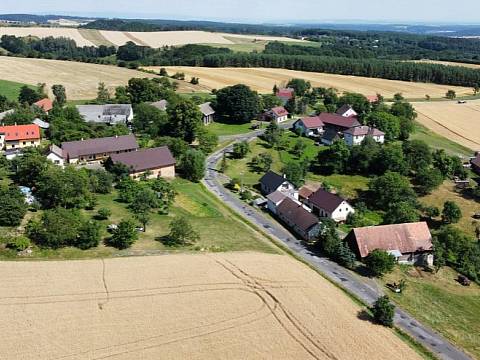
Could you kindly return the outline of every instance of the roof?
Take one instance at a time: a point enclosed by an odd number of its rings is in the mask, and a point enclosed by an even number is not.
[[[50,153],[52,153],[56,155],[61,158],[63,158],[63,150],[59,147],[57,145],[53,144],[54,145],[51,145],[49,149],[50,151]]]
[[[215,114],[215,110],[211,107],[211,102],[207,102],[200,105],[199,106],[200,110],[204,116],[208,116],[213,115]]]
[[[38,118],[37,118],[33,120],[32,123],[39,126],[39,127],[43,129],[47,129],[51,126],[50,125],[49,123],[42,120]]]
[[[48,98],[45,98],[38,101],[33,104],[34,105],[42,109],[46,112],[47,112],[53,109],[53,101]]]
[[[285,98],[289,99],[293,97],[294,93],[294,89],[292,88],[282,88],[278,90],[277,95],[277,96],[281,98]]]
[[[61,144],[64,156],[64,158],[70,157],[71,158],[77,158],[80,156],[84,156],[94,154],[106,153],[136,149],[138,149],[138,145],[134,135],[130,134],[131,135],[118,136],[83,140],[77,141],[65,142]]]
[[[276,204],[277,204],[283,201],[287,196],[281,192],[279,191],[275,191],[267,196],[267,199],[272,202]]]
[[[377,102],[379,100],[378,95],[368,95],[370,96],[366,96],[367,100],[371,103]]]
[[[33,140],[40,139],[40,130],[39,126],[34,124],[28,125],[22,125],[0,126],[0,133],[5,134],[5,141],[29,140]]]
[[[275,107],[271,109],[271,111],[275,116],[279,117],[283,116],[286,116],[290,113],[282,106],[278,106],[280,107]]]
[[[299,190],[299,197],[306,199],[310,197],[313,193],[319,189],[319,186],[307,185],[303,185]]]
[[[272,171],[268,171],[260,180],[259,183],[271,189],[276,189],[286,181],[286,179],[282,176]]]
[[[168,147],[164,146],[161,147],[145,149],[117,154],[111,154],[111,160],[115,163],[121,163],[129,167],[132,171],[137,172],[160,168],[175,165],[176,162]]]
[[[349,134],[353,136],[381,136],[386,134],[376,128],[372,128],[368,126],[356,126],[358,127],[353,127],[345,131],[344,134]]]
[[[290,223],[294,224],[303,231],[307,231],[311,228],[319,223],[318,218],[308,211],[300,204],[287,197],[281,203],[277,208],[277,212],[279,216],[285,219],[288,219]]]
[[[320,188],[309,197],[308,200],[309,202],[317,207],[325,210],[330,213],[336,210],[345,200],[341,197],[335,194],[329,192],[322,188]]]
[[[2,120],[9,114],[11,114],[15,112],[15,110],[13,109],[11,109],[0,113],[0,120]]]
[[[385,251],[397,250],[403,253],[412,253],[422,251],[428,251],[432,250],[432,237],[426,222],[419,222],[415,223],[411,223],[387,225],[358,228],[354,228],[352,232],[354,235],[359,251],[361,258],[365,257],[372,251],[376,249],[387,250]]]
[[[352,110],[356,113],[350,105],[346,104],[345,104],[339,108],[336,112],[336,114],[344,116],[343,115],[346,113],[351,110]]]
[[[103,117],[116,116],[121,116],[127,118],[131,114],[132,110],[132,106],[129,104],[107,104],[103,105],[77,105],[76,107],[79,112],[86,122],[108,122],[112,119],[106,119]]]
[[[475,166],[478,167],[480,167],[480,153],[476,155],[475,158],[470,160],[470,163]]]
[[[333,129],[327,129],[324,134],[323,133],[322,139],[328,141],[333,142],[335,139],[340,138],[340,137],[337,131]]]
[[[168,101],[163,99],[159,101],[150,103],[150,105],[155,107],[160,110],[165,111],[166,111],[168,105]]]
[[[353,117],[345,117],[337,114],[329,113],[321,113],[319,116],[320,120],[326,125],[332,125],[340,127],[347,129],[353,127],[362,125],[358,122],[358,121],[357,117],[351,116]]]
[[[322,128],[324,125],[323,121],[317,116],[313,116],[315,117],[306,117],[299,120],[304,124],[304,127],[308,129],[315,128]]]

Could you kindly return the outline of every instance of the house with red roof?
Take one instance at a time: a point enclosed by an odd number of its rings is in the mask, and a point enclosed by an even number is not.
[[[325,130],[330,129],[334,130],[339,132],[347,130],[353,127],[360,126],[360,124],[357,117],[355,116],[346,117],[339,114],[332,113],[328,113],[324,112],[326,113],[322,113],[318,116],[323,123]]]
[[[347,145],[351,147],[352,146],[356,146],[361,144],[366,137],[372,138],[375,142],[384,144],[385,138],[385,133],[375,128],[367,126],[356,126],[358,127],[353,127],[343,132],[344,136],[344,140]]]
[[[34,147],[40,145],[41,138],[40,129],[38,125],[32,124],[27,125],[20,125],[0,126],[0,149],[4,150],[19,149],[27,147]]]
[[[288,120],[288,118],[289,112],[282,106],[277,106],[279,107],[275,107],[270,110],[266,112],[264,117],[273,121],[277,124],[281,123],[287,120]]]
[[[315,116],[311,117],[307,117],[300,119],[294,123],[293,127],[295,132],[300,135],[309,137],[314,136],[319,136],[323,134],[324,130],[324,124],[322,120],[321,120],[319,116]]]
[[[44,98],[34,103],[33,105],[38,107],[48,114],[49,111],[53,109],[53,101],[48,98]]]
[[[294,89],[292,88],[281,88],[277,91],[276,96],[281,99],[284,105],[292,98],[294,97]]]

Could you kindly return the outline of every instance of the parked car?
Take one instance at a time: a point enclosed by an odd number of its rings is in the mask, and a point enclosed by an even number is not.
[[[468,102],[464,100],[458,100],[457,103],[460,104],[465,104]]]

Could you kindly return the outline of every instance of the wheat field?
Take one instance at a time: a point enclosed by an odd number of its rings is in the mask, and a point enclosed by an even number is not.
[[[284,255],[271,255],[255,253],[229,253],[225,254],[175,255],[61,262],[1,262],[0,329],[2,335],[0,354],[6,359],[261,359],[419,359],[418,355],[388,329],[358,318],[359,308],[339,290],[306,266]]]

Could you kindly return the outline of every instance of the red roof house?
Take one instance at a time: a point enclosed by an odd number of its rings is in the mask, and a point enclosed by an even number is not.
[[[282,88],[278,90],[276,95],[286,103],[289,100],[294,97],[294,89],[292,88]]]
[[[361,125],[358,120],[357,117],[353,116],[349,117],[345,117],[341,115],[332,113],[322,113],[318,116],[327,128],[333,128],[338,131],[343,131]]]
[[[47,98],[43,98],[45,99],[42,99],[33,104],[34,105],[42,109],[46,112],[48,113],[49,111],[53,109],[53,101]]]
[[[36,146],[40,144],[40,129],[38,125],[31,124],[27,125],[22,125],[0,126],[0,149],[12,149],[25,147],[30,146]]]

